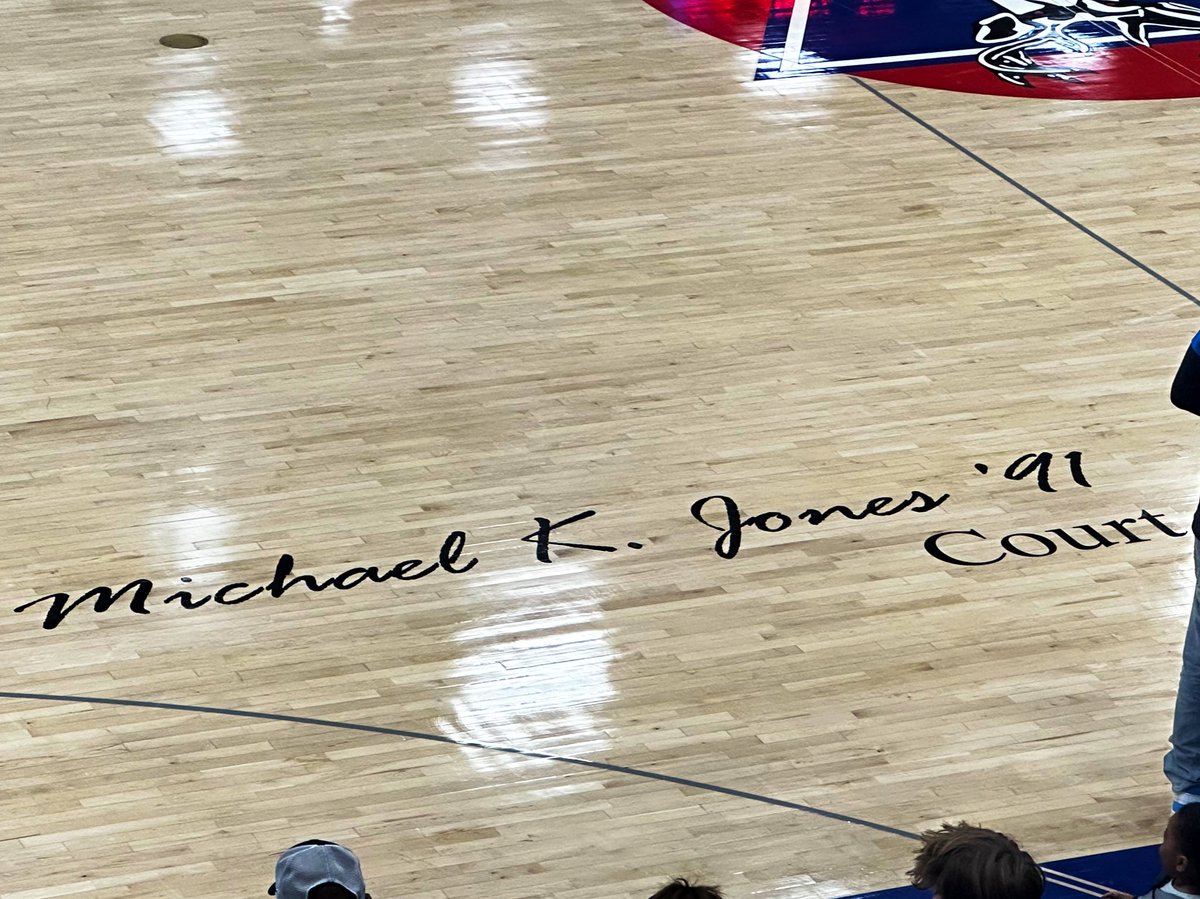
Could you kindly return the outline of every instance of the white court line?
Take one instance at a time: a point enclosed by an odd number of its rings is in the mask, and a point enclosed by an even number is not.
[[[790,19],[780,71],[791,70],[798,65],[803,46],[812,0],[797,0]]]
[[[834,60],[822,59],[817,61],[801,64],[797,63],[793,68],[785,70],[783,66],[779,70],[781,74],[836,68],[840,66],[852,66],[882,64],[895,62],[914,61],[964,56],[976,56],[983,48],[900,55],[881,57],[872,57],[844,60]],[[786,65],[787,55],[782,58]]]
[[[860,66],[970,56],[978,55],[986,47],[938,52],[836,60],[823,59],[812,62],[799,63],[801,48],[807,26],[807,12],[812,3],[797,4],[790,22],[787,39],[778,74],[783,75],[823,70],[845,66]],[[1154,38],[1165,38],[1195,35],[1196,32],[1185,30],[1173,30],[1154,33]],[[1095,45],[1104,45],[1116,43],[1129,43],[1125,38],[1116,35],[1092,40]],[[796,16],[802,4],[806,12],[802,21],[796,26]],[[797,39],[793,43],[793,33],[799,31]]]
[[[1106,886],[1069,873],[1054,870],[1048,866],[1042,865],[1043,871],[1054,876],[1075,881],[1079,883],[1106,892],[1111,888]]]
[[[1057,880],[1054,875],[1065,876],[1044,867],[1042,868],[1046,882],[1052,884],[1079,892],[1089,896],[1098,897],[1102,897],[1109,889],[1105,887],[1100,887],[1098,891],[1093,891],[1067,880]]]

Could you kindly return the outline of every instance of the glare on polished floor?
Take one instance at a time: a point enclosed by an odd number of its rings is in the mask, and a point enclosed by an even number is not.
[[[1200,424],[1168,405],[1168,381],[1200,318],[1193,303],[843,75],[754,82],[757,54],[687,29],[637,0],[452,3],[364,0],[147,5],[11,3],[0,38],[0,209],[4,355],[0,643],[1,893],[15,899],[252,896],[267,887],[275,852],[308,836],[344,841],[360,854],[375,897],[641,897],[672,873],[701,876],[745,897],[830,897],[901,884],[913,844],[901,834],[960,817],[1009,831],[1045,860],[1155,841],[1170,799],[1160,771],[1192,582],[1186,529],[1196,493]],[[882,84],[878,90],[1185,291],[1200,286],[1196,101],[1091,104],[972,96]],[[207,48],[175,52],[156,43],[172,31],[207,35]],[[1087,543],[1087,524],[1112,544],[1079,551],[1056,528]]]

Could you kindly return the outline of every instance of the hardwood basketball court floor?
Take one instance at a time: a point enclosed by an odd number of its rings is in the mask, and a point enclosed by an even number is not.
[[[636,0],[473,3],[362,0],[144,5],[12,3],[0,38],[3,373],[0,683],[0,894],[18,899],[261,896],[282,847],[316,836],[356,849],[375,897],[644,897],[674,873],[721,883],[730,896],[833,897],[902,884],[917,830],[961,818],[1010,832],[1045,861],[1155,842],[1171,801],[1161,770],[1193,582],[1189,525],[1198,487],[1200,424],[1168,404],[1169,379],[1200,320],[1199,100],[1049,100],[1043,78],[1016,98],[906,86],[858,72],[762,78],[772,48],[721,42]],[[1178,42],[1164,68],[1199,84],[1196,45]],[[159,46],[168,32],[198,32],[212,42],[192,51]]]

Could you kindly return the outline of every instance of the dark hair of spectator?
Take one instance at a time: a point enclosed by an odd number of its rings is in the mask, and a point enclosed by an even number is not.
[[[1200,872],[1200,803],[1185,804],[1174,816],[1177,847],[1179,852],[1187,858],[1189,873]]]
[[[1001,833],[962,822],[958,824],[944,824],[938,829],[925,832],[910,875],[913,885],[920,889],[932,890],[939,899],[1041,899],[1044,887],[1043,875],[1031,856],[1009,837]]]
[[[724,899],[718,887],[690,883],[687,879],[677,877],[654,894],[650,899]]]

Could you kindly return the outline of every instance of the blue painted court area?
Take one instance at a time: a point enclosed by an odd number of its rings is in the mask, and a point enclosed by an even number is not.
[[[1137,99],[1197,96],[1195,50],[1157,46],[1200,41],[1200,0],[888,0],[770,0],[756,80],[842,72],[871,73],[886,80],[972,92],[1027,95],[1030,88],[1058,82],[1059,93],[1042,93],[1066,99]],[[919,73],[897,74],[903,68],[921,69]],[[1082,86],[1063,91],[1062,85]],[[1014,94],[1005,86],[1022,88]]]
[[[1004,5],[993,0],[842,0],[814,0],[810,8],[803,49],[832,62],[865,59],[893,59],[898,55],[953,55],[958,51],[978,49],[976,34],[980,22],[1004,12]],[[1079,22],[1073,32],[1082,39],[1112,36],[1116,33],[1111,26],[1098,22]]]
[[[1068,859],[1047,863],[1042,866],[1047,882],[1044,899],[1079,899],[1080,895],[1099,896],[1111,888],[1138,896],[1150,890],[1159,874],[1158,844],[1148,846]],[[908,886],[862,894],[847,899],[929,899],[929,893]]]

